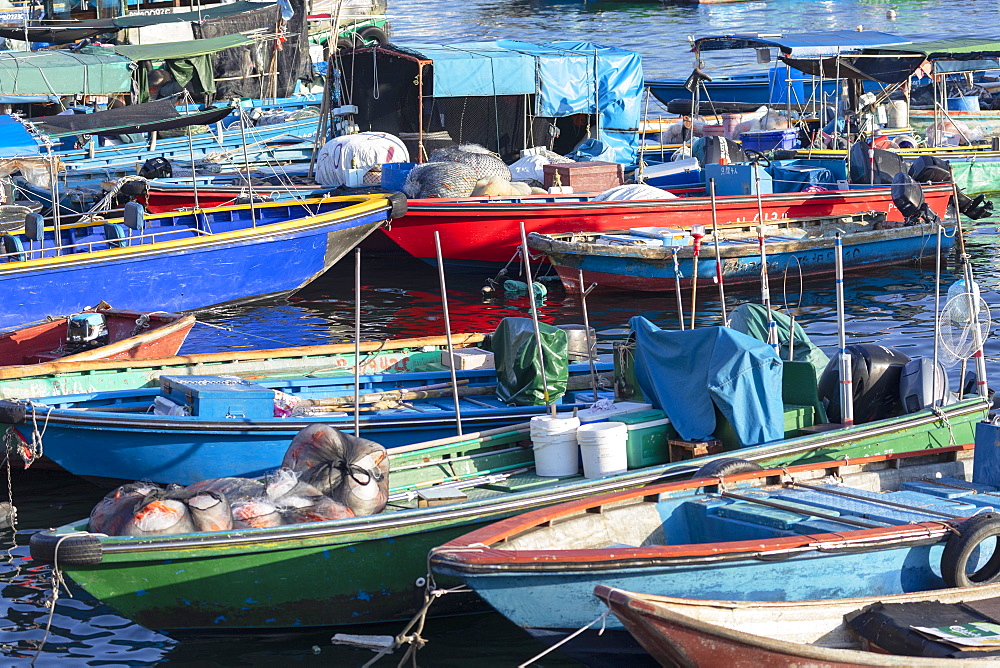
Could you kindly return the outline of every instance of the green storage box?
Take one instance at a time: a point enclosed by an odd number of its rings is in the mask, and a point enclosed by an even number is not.
[[[814,407],[800,405],[784,404],[784,435],[785,439],[799,436],[799,430],[805,427],[812,427],[815,423],[815,412]],[[725,450],[734,450],[745,446],[738,441],[736,434],[728,421],[716,407],[716,415],[717,425],[715,433],[715,437],[722,442]]]
[[[633,469],[668,463],[669,459],[668,440],[677,436],[665,413],[660,410],[653,409],[616,416],[613,421],[626,424],[628,428],[627,455],[628,468]]]

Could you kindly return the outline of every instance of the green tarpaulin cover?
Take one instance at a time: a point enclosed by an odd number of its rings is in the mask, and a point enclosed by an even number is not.
[[[226,49],[251,44],[253,40],[241,34],[235,34],[205,39],[145,45],[119,45],[107,47],[86,47],[84,51],[91,53],[98,49],[102,52],[110,51],[133,61],[160,61],[165,60],[188,59],[193,57],[212,54]]]
[[[93,95],[130,92],[132,84],[132,72],[136,65],[128,59],[114,54],[88,54],[59,51],[36,51],[32,52],[0,52],[0,95],[53,95],[60,96],[80,94]]]
[[[966,55],[987,57],[1000,55],[1000,42],[994,39],[964,37],[911,43],[893,49],[883,49],[883,51],[895,51],[918,52],[923,53],[930,58],[946,58],[953,55],[957,56]]]
[[[256,2],[250,2],[246,0],[240,0],[236,2],[209,7],[199,11],[166,14],[146,15],[128,15],[116,17],[111,21],[117,28],[136,28],[173,22],[194,22],[225,17],[270,6],[274,3]]]
[[[531,318],[508,318],[502,319],[493,336],[492,345],[497,376],[497,397],[508,403],[521,406],[530,405],[542,405],[546,403],[545,389],[538,357],[538,348]],[[539,326],[543,347],[544,368],[548,391],[548,403],[553,403],[565,393],[568,380],[568,338],[565,331],[541,322]]]
[[[730,327],[766,343],[768,339],[767,313],[763,305],[746,303],[733,310],[730,315]],[[794,329],[794,361],[809,362],[816,370],[817,378],[822,374],[829,361],[829,357],[820,349],[812,343],[800,325],[796,322]],[[790,317],[784,313],[772,310],[772,317],[776,324],[779,343],[778,353],[781,360],[787,360],[789,347]]]

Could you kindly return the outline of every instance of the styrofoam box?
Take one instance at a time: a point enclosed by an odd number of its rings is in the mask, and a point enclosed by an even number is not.
[[[617,402],[610,409],[601,410],[590,408],[583,410],[577,412],[577,416],[582,424],[612,420],[616,417],[623,414],[649,410],[653,408],[652,404],[637,402]]]
[[[474,347],[467,348],[455,349],[453,355],[456,362],[456,370],[469,370],[487,368],[495,368],[494,359],[494,353],[489,351]],[[450,368],[449,351],[445,350],[441,352],[441,364]]]

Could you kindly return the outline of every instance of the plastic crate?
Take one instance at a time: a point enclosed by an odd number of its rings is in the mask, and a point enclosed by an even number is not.
[[[740,138],[743,149],[750,149],[763,152],[778,149],[790,149],[797,148],[799,144],[798,137],[798,131],[793,129],[741,133]]]
[[[420,163],[400,162],[398,163],[386,163],[381,166],[381,187],[386,190],[399,191],[403,191],[403,186],[410,171]]]
[[[625,423],[628,429],[627,450],[628,468],[632,469],[668,463],[669,459],[668,439],[676,438],[677,435],[665,413],[660,410],[654,409],[615,417],[615,421]]]

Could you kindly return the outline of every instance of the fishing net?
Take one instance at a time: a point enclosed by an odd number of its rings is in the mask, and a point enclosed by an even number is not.
[[[961,292],[948,299],[938,318],[938,337],[941,349],[941,363],[949,367],[972,356],[989,337],[991,326],[991,316],[989,306],[979,295],[968,292]]]
[[[509,182],[512,178],[510,169],[503,161],[483,147],[476,145],[461,145],[437,149],[432,152],[430,158],[431,162],[454,162],[472,167],[479,178],[499,177]]]
[[[432,162],[419,165],[410,171],[403,186],[404,193],[410,198],[468,197],[475,188],[479,178],[474,168],[465,164],[450,162]]]

